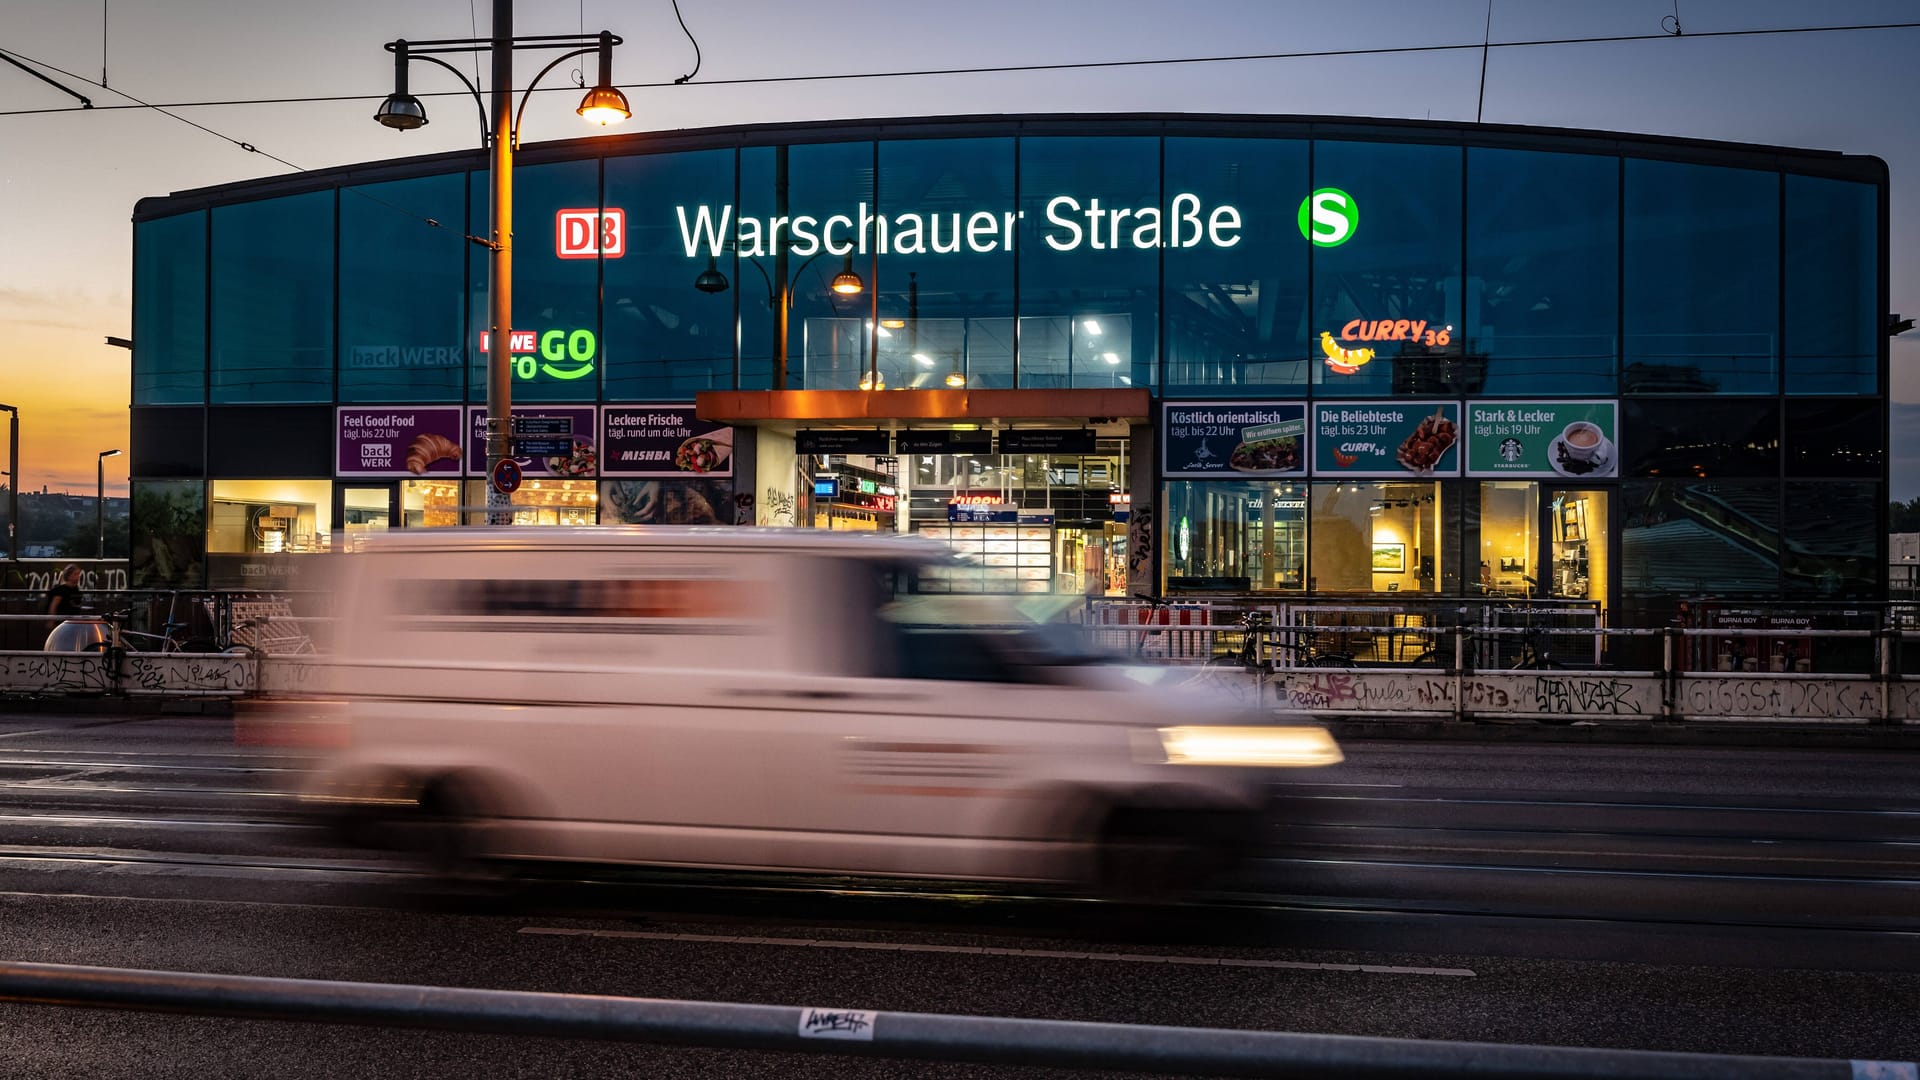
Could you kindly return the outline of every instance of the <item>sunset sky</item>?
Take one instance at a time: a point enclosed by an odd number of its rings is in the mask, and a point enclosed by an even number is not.
[[[103,339],[131,336],[131,211],[138,198],[290,171],[234,144],[238,140],[308,169],[477,146],[479,127],[468,100],[428,97],[431,126],[405,135],[377,127],[370,114],[392,85],[387,40],[467,37],[489,33],[490,0],[277,2],[109,0],[103,5],[62,0],[0,0],[0,48],[90,97],[94,110],[13,66],[0,64],[0,399],[21,409],[22,487],[91,493],[97,452],[126,446],[130,354]],[[681,0],[680,8],[704,55],[697,79],[675,87],[694,61],[668,0],[521,2],[516,7],[517,34],[612,30],[627,37],[614,66],[636,109],[624,131],[851,117],[1066,111],[1257,112],[1473,120],[1479,103],[1481,50],[731,85],[724,80],[1480,43],[1488,25],[1488,0],[1352,0],[1340,5],[1279,0],[977,0],[963,5],[842,0],[831,8],[774,0]],[[1490,49],[1483,111],[1486,122],[1603,129],[1829,149],[1884,157],[1892,172],[1892,310],[1920,315],[1920,63],[1920,28],[1709,38],[1707,32],[1920,21],[1914,0],[1492,0],[1492,42],[1661,34],[1661,19],[1678,14],[1685,37]],[[1920,335],[1894,341],[1894,497],[1920,497]],[[526,142],[584,135],[566,92],[540,96],[526,112]],[[416,64],[415,94],[459,89],[451,76]],[[116,90],[167,107],[225,139],[131,102]],[[108,460],[108,491],[125,493],[126,457]],[[539,69],[525,53],[517,66],[522,82]],[[564,67],[541,85],[566,87]]]

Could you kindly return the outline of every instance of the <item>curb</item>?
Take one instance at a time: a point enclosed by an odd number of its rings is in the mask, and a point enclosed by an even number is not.
[[[133,700],[121,697],[18,697],[0,696],[0,713],[27,714],[110,715],[132,719],[176,715],[196,715],[225,716],[233,713],[233,700],[228,698],[160,698]]]
[[[1511,722],[1356,719],[1328,717],[1327,726],[1339,739],[1351,741],[1419,741],[1438,742],[1741,747],[1803,747],[1807,748],[1920,751],[1920,725],[1873,727],[1862,725],[1774,725],[1739,722],[1586,722],[1564,725],[1549,725],[1531,721]]]

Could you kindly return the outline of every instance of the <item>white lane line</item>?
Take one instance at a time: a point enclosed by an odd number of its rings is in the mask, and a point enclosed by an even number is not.
[[[670,941],[709,944],[741,944],[838,949],[876,950],[921,953],[944,953],[1054,959],[1091,960],[1144,963],[1457,977],[1476,977],[1471,969],[1358,964],[1347,964],[1150,954],[1125,954],[1009,948],[864,942],[820,939],[714,935],[544,927],[522,927],[520,934]]]

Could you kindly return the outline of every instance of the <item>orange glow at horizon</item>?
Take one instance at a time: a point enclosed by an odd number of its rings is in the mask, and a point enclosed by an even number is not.
[[[98,331],[8,317],[9,349],[0,362],[0,401],[19,409],[21,491],[28,492],[51,491],[90,495],[95,490],[99,451],[121,449],[123,454],[105,461],[105,488],[109,497],[127,494],[130,378],[130,352],[104,343],[105,335],[124,335],[125,311],[101,318]],[[4,460],[5,418],[0,416],[0,460]]]

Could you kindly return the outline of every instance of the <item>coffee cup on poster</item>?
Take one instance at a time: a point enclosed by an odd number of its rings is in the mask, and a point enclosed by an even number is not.
[[[1601,454],[1605,441],[1604,434],[1598,425],[1585,421],[1575,421],[1566,427],[1560,437],[1568,458],[1585,462],[1592,462]]]

